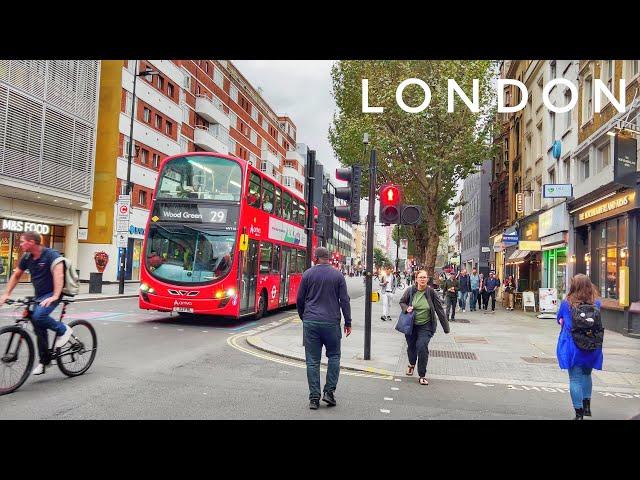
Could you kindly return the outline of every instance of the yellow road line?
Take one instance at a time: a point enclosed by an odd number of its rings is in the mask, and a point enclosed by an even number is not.
[[[227,342],[229,346],[243,352],[254,356],[260,358],[278,363],[300,368],[306,368],[306,366],[301,360],[292,360],[252,350],[238,344],[238,340],[247,335],[244,333],[240,333],[227,338]],[[392,380],[394,376],[384,375],[376,375],[367,373],[341,369],[341,375],[345,375],[362,377],[383,379],[386,380]],[[326,367],[320,366],[321,371],[326,372]]]

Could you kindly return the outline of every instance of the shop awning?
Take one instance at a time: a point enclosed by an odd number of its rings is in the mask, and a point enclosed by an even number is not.
[[[516,263],[522,261],[530,254],[530,250],[522,250],[516,249],[510,256],[507,260],[507,263]]]

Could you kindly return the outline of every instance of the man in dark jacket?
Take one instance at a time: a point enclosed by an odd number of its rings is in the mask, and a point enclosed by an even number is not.
[[[447,319],[451,321],[455,321],[455,314],[458,291],[459,291],[459,282],[455,277],[453,273],[449,273],[444,283],[444,296],[446,304],[446,315]],[[451,316],[449,315],[451,310]]]
[[[488,295],[485,300],[484,310],[487,311],[488,302],[488,298],[491,297],[492,301],[492,312],[495,311],[496,295],[496,290],[500,285],[500,280],[496,277],[495,272],[491,271],[489,277],[485,282],[486,291]]]
[[[468,274],[466,269],[463,269],[458,279],[459,283],[459,294],[458,292],[459,305],[463,313],[466,311],[466,306],[467,298],[471,290],[470,276]]]
[[[327,374],[322,399],[330,406],[336,406],[334,394],[337,385],[340,367],[341,311],[344,317],[344,332],[348,337],[351,332],[351,320],[350,301],[344,276],[330,265],[330,254],[326,248],[318,247],[315,251],[315,266],[304,272],[297,296],[297,309],[303,324],[303,333],[309,390],[310,409],[318,409],[320,397],[320,364],[322,348],[324,344],[328,363]]]

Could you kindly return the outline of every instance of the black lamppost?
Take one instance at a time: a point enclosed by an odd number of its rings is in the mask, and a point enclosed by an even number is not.
[[[138,73],[138,62],[136,59],[134,69],[132,95],[131,116],[127,167],[127,175],[125,187],[125,195],[130,195],[130,181],[132,158],[133,142],[134,144],[133,135],[135,112],[136,89],[137,77],[143,76],[148,80],[155,75],[159,75],[159,71],[153,71],[148,67],[142,72]],[[124,294],[125,266],[125,260],[127,251],[127,247],[123,247],[120,252],[119,279],[119,294]],[[136,153],[138,150],[136,147]]]

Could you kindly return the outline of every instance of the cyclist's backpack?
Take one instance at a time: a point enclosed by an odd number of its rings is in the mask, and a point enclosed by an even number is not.
[[[581,304],[572,308],[572,320],[571,335],[577,347],[583,350],[592,351],[602,347],[603,343],[604,331],[601,320],[600,311],[595,305],[589,304]]]
[[[64,285],[62,291],[63,294],[69,296],[76,296],[79,292],[79,278],[76,271],[73,267],[72,263],[66,257],[60,256],[53,261],[51,267],[52,273],[54,268],[58,263],[63,262],[64,268]]]

